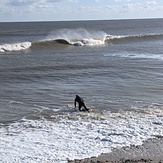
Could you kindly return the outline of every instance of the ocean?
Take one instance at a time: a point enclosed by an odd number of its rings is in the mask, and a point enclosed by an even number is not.
[[[70,159],[79,159],[89,157],[96,156],[102,153],[109,152],[113,149],[131,145],[140,145],[144,140],[158,136],[163,136],[163,19],[144,19],[140,20],[119,20],[85,21],[45,22],[0,23],[0,162],[66,162]],[[83,112],[69,108],[68,105],[73,104],[77,94],[83,98],[86,105],[92,109],[91,113]]]

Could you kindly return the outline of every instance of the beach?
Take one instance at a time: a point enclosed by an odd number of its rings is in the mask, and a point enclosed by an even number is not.
[[[97,157],[93,157],[80,160],[67,161],[69,162],[67,163],[162,163],[163,161],[163,137],[159,137],[158,135],[158,138],[153,139],[149,139],[145,141],[144,141],[142,145],[136,146],[133,145],[129,147],[125,147],[118,149],[113,149],[111,153],[106,153],[102,154]]]

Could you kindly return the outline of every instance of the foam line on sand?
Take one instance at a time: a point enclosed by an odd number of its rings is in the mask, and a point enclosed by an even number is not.
[[[125,147],[118,149],[113,149],[111,153],[104,153],[100,155],[97,157],[86,158],[81,160],[76,160],[68,161],[68,163],[108,163],[145,163],[143,162],[149,163],[147,162],[154,163],[163,163],[163,136],[157,136],[157,138],[153,139],[149,139],[145,141],[142,145],[135,146]]]

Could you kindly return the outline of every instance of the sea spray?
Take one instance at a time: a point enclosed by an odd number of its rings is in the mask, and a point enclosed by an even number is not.
[[[49,39],[66,39],[70,40],[75,39],[92,38],[105,38],[108,34],[103,31],[90,31],[83,28],[71,29],[63,29],[65,28],[59,30],[55,30],[51,32],[50,33],[46,38]]]
[[[64,40],[68,41],[71,45],[80,46],[85,46],[83,45],[89,46],[100,45],[105,44],[105,39],[107,35],[108,34],[102,31],[89,31],[85,29],[81,28],[73,29],[64,29],[64,28],[62,29],[53,31],[45,38],[48,40],[64,39]]]

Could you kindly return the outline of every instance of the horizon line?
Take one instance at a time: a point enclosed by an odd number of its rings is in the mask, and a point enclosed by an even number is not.
[[[83,19],[77,20],[79,19],[71,20],[34,20],[20,21],[0,21],[0,23],[30,23],[45,22],[82,22],[86,21],[84,22],[89,21],[113,21],[128,20],[142,20],[157,19],[163,19],[163,18],[159,17],[158,18],[156,17],[152,18],[152,17],[150,18],[124,18],[110,19]]]

